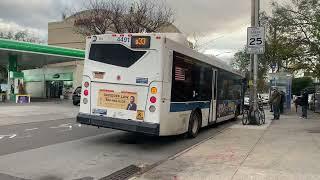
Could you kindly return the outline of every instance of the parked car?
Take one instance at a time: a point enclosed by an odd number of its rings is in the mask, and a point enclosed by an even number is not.
[[[73,93],[72,99],[73,101],[73,105],[79,105],[80,104],[81,94],[81,87],[79,87],[81,86],[77,87]]]
[[[269,103],[269,94],[260,94],[260,98],[261,98],[263,104],[266,105]]]
[[[245,95],[244,100],[244,106],[249,106],[250,104],[250,100],[249,95]],[[258,103],[262,103],[263,101],[261,97],[260,98],[258,94]]]

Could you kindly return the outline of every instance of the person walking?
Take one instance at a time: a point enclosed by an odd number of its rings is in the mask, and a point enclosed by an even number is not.
[[[281,95],[279,91],[275,88],[272,93],[271,96],[270,100],[268,101],[272,104],[274,117],[272,120],[279,120],[280,118],[280,107]]]
[[[308,92],[305,90],[302,95],[301,99],[300,104],[302,107],[302,118],[308,119],[307,118],[308,102]]]

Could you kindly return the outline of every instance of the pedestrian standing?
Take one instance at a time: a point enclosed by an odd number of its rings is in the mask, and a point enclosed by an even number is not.
[[[281,96],[280,100],[281,98],[280,103],[280,114],[283,114],[284,110],[285,97],[285,93],[282,91],[280,91],[280,98]]]
[[[298,107],[299,106],[301,102],[299,101],[301,100],[300,97],[297,96],[297,98],[296,96],[294,101],[296,113],[297,113]]]
[[[273,108],[272,103],[269,103],[270,105],[270,112],[273,112]],[[272,90],[269,95],[269,97],[271,97],[271,96],[273,92]],[[270,102],[270,100],[268,101]],[[269,99],[270,99],[270,98],[269,98]]]
[[[279,91],[275,88],[271,95],[271,97],[269,101],[272,104],[274,117],[272,120],[279,120],[280,116],[280,107],[281,95]]]
[[[307,118],[308,102],[308,92],[305,90],[302,95],[301,99],[300,104],[302,107],[302,118],[308,119]]]

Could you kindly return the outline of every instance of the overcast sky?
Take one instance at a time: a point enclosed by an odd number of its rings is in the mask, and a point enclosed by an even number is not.
[[[175,25],[184,33],[189,35],[194,33],[198,36],[202,37],[199,44],[202,44],[202,52],[214,54],[223,59],[228,59],[232,58],[234,52],[244,47],[246,40],[246,29],[250,23],[250,6],[251,0],[165,0],[170,8],[171,6],[175,12]],[[36,35],[44,39],[47,39],[47,26],[48,22],[61,20],[61,13],[67,8],[79,6],[79,0],[0,0],[0,29],[27,29]],[[270,4],[272,0],[261,0],[261,10],[270,10]]]

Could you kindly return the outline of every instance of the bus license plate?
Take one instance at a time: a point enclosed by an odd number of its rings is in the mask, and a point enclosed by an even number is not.
[[[107,110],[105,109],[93,109],[93,114],[106,115],[107,115]]]

